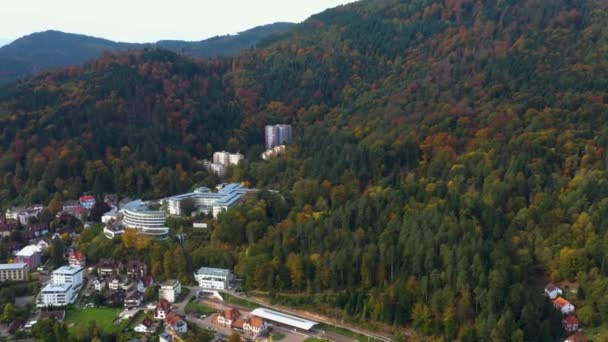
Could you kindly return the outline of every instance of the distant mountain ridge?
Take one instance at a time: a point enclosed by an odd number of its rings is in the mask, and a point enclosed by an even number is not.
[[[193,57],[213,57],[234,55],[245,49],[255,46],[259,41],[271,35],[285,32],[295,24],[280,22],[267,25],[259,26],[233,35],[217,36],[205,40],[197,41],[162,40],[155,43],[133,43],[117,42],[97,37],[51,30],[31,34],[18,39],[7,45],[0,47],[0,84],[5,84],[31,75],[47,69],[81,64],[91,59],[101,56],[105,50],[114,52],[141,49],[147,47],[160,47]]]

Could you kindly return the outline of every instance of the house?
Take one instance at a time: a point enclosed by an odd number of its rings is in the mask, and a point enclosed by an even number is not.
[[[39,247],[35,245],[28,245],[16,253],[17,262],[22,263],[27,263],[31,270],[35,268],[40,264],[40,256],[41,252]]]
[[[126,266],[127,274],[128,276],[135,279],[143,277],[147,275],[148,271],[148,269],[147,265],[143,262],[135,260],[134,260],[127,262],[127,268]]]
[[[569,315],[562,320],[562,324],[564,328],[565,331],[569,333],[573,333],[579,330],[580,326],[578,319],[574,316],[573,315]]]
[[[122,269],[122,264],[114,259],[109,258],[107,259],[102,259],[97,265],[97,271],[98,275],[103,275],[107,276],[110,275],[119,274],[121,269]]]
[[[576,309],[575,308],[570,302],[560,296],[553,301],[555,307],[560,310],[563,314],[568,314],[574,311]]]
[[[167,316],[164,321],[166,326],[178,333],[186,333],[188,329],[186,321],[181,316],[174,312],[170,312]]]
[[[233,324],[241,315],[239,310],[235,308],[228,308],[223,311],[218,315],[217,319],[217,323],[221,326],[231,328]]]
[[[84,268],[86,265],[86,258],[84,254],[82,252],[78,251],[71,251],[68,258],[69,265],[74,266],[79,266]]]
[[[107,283],[104,277],[98,277],[94,279],[92,283],[92,287],[97,291],[102,292],[106,289],[107,285]]]
[[[41,237],[47,235],[49,232],[49,228],[47,224],[42,223],[38,223],[36,224],[32,224],[27,227],[24,232],[24,238],[28,240],[29,240]]]
[[[245,332],[246,333],[253,336],[254,337],[256,337],[265,332],[268,327],[268,326],[265,321],[261,318],[256,316],[252,316],[245,320],[242,327],[242,328]]]
[[[143,294],[139,292],[135,291],[125,297],[124,304],[125,307],[137,307],[141,305],[143,300]]]
[[[135,332],[144,333],[149,333],[154,332],[154,322],[148,318],[145,318],[141,323],[137,325],[134,329]]]
[[[91,195],[85,195],[80,197],[79,202],[82,207],[89,210],[95,205],[96,201],[95,197]]]
[[[0,219],[0,236],[3,237],[8,237],[12,234],[10,233],[16,229],[17,229],[17,223],[14,221],[12,221],[4,219]]]
[[[67,200],[62,202],[62,211],[67,213],[71,215],[72,214],[73,214],[76,208],[81,207],[79,201],[71,200]]]
[[[547,284],[544,290],[546,296],[547,295],[552,301],[563,293],[561,289],[554,284],[552,283],[548,283],[550,284]]]
[[[580,331],[570,336],[563,342],[587,342],[588,340],[586,336],[581,332]]]
[[[159,298],[163,298],[172,303],[174,303],[181,292],[181,284],[179,280],[172,279],[174,280],[168,280],[163,283],[160,288],[159,293]]]
[[[49,243],[44,240],[40,240],[34,245],[38,247],[41,252],[41,254],[46,254],[46,251],[47,253],[49,247]]]
[[[173,342],[173,340],[172,335],[166,332],[164,332],[159,335],[159,342]]]
[[[165,299],[161,299],[155,310],[154,314],[154,318],[159,320],[162,319],[164,320],[170,312],[171,310],[171,304]]]
[[[133,285],[131,281],[126,277],[125,277],[118,275],[114,275],[116,276],[111,276],[108,280],[108,288],[115,291],[118,290],[122,290],[126,291],[130,289]]]
[[[154,285],[154,281],[152,277],[150,276],[145,276],[138,280],[136,287],[136,290],[141,293],[144,293],[147,288],[153,285]]]
[[[118,306],[122,304],[124,304],[125,295],[124,291],[120,290],[116,291],[110,290],[106,290],[103,294],[105,305],[110,306]]]

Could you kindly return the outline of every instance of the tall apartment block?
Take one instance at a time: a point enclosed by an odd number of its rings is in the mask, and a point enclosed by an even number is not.
[[[292,129],[291,125],[278,124],[280,125],[267,125],[265,128],[265,134],[266,150],[269,150],[276,146],[284,144],[290,141],[292,136]]]

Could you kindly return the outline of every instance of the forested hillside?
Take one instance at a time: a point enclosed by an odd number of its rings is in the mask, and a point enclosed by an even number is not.
[[[271,35],[282,33],[290,29],[295,24],[289,23],[276,23],[256,27],[233,35],[216,36],[202,41],[190,41],[166,40],[153,43],[133,43],[117,42],[100,38],[51,30],[47,31],[34,33],[20,38],[5,46],[0,47],[0,85],[24,78],[51,68],[71,66],[76,66],[95,58],[101,57],[104,52],[114,52],[159,47],[189,56],[202,57],[230,56],[255,46],[259,41]]]
[[[168,52],[153,50],[105,56],[84,66],[46,73],[4,91],[0,112],[1,142],[0,182],[3,204],[69,199],[86,190],[156,198],[215,181],[196,162],[220,148],[247,153],[248,161],[231,170],[229,180],[247,182],[259,188],[280,190],[281,196],[263,191],[258,198],[222,215],[209,233],[192,233],[186,243],[186,254],[172,242],[137,247],[158,278],[177,276],[188,282],[192,265],[234,266],[248,290],[272,291],[275,300],[318,310],[356,322],[413,327],[418,334],[465,341],[554,341],[563,335],[559,315],[541,292],[546,281],[568,281],[578,286],[578,293],[568,295],[586,329],[608,321],[607,276],[608,164],[608,93],[608,2],[601,0],[570,1],[368,0],[330,10],[313,17],[286,34],[264,41],[261,47],[233,58],[192,61]],[[264,123],[293,123],[297,136],[286,155],[267,162],[259,161]],[[133,243],[103,241],[104,237],[87,236],[78,243],[94,258],[107,254],[127,256]]]

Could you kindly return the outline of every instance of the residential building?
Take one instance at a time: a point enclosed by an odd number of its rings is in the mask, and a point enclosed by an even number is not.
[[[154,326],[154,322],[148,318],[145,318],[143,321],[134,328],[134,331],[140,333],[150,333],[155,331]]]
[[[184,318],[174,312],[170,312],[167,316],[164,321],[166,326],[174,331],[178,333],[186,333],[188,328],[187,329],[187,324]]]
[[[71,200],[67,200],[62,202],[62,210],[70,215],[74,215],[77,209],[82,207],[79,201]]]
[[[166,332],[164,332],[159,335],[159,342],[173,342],[173,338],[172,335]]]
[[[154,281],[152,277],[150,276],[145,276],[138,280],[136,287],[136,290],[139,292],[144,293],[147,288],[153,285],[154,285]]]
[[[218,289],[222,290],[230,288],[230,284],[234,277],[231,271],[227,269],[214,268],[206,267],[201,267],[194,275],[195,280],[197,281],[200,287],[207,289]]]
[[[122,216],[119,211],[115,210],[117,209],[113,209],[103,214],[101,218],[102,223],[106,224],[111,222],[113,221],[115,222],[120,220]]]
[[[122,210],[123,217],[122,222],[125,228],[136,229],[146,235],[160,239],[165,239],[168,237],[169,229],[166,225],[166,215],[164,211],[156,210],[150,210],[148,205],[140,200],[139,200],[128,203]]]
[[[102,292],[106,289],[107,285],[106,279],[103,277],[98,277],[93,280],[92,285],[93,289],[97,291]]]
[[[94,196],[90,195],[85,195],[80,197],[79,202],[82,207],[88,210],[92,209],[96,202],[96,200]]]
[[[46,235],[49,233],[49,229],[48,224],[42,223],[37,223],[35,224],[31,224],[27,227],[23,233],[24,238],[28,240],[29,240],[41,237]]]
[[[213,163],[207,160],[203,161],[203,166],[206,170],[215,174],[219,177],[223,177],[227,174],[226,173],[227,170],[225,165],[217,163]]]
[[[138,278],[144,277],[148,272],[148,268],[146,263],[136,260],[131,260],[127,262],[126,270],[129,277],[137,279]]]
[[[97,274],[103,276],[107,276],[115,274],[119,274],[122,268],[122,264],[119,262],[113,259],[109,258],[105,259],[102,259],[98,262],[97,267]]]
[[[27,263],[11,263],[7,264],[0,264],[0,282],[11,281],[25,281],[29,279],[29,267]]]
[[[45,319],[43,318],[53,319],[57,322],[63,322],[65,319],[66,315],[66,311],[64,310],[56,310],[54,311],[44,311],[40,313],[39,319]]]
[[[242,327],[243,331],[254,338],[265,332],[267,330],[268,326],[265,321],[261,318],[256,316],[251,316],[245,320]]]
[[[38,218],[40,214],[44,208],[42,205],[34,205],[27,208],[19,208],[15,207],[7,209],[5,214],[5,218],[11,220],[17,221],[23,225],[28,225],[32,221]]]
[[[168,280],[164,282],[161,286],[159,290],[159,297],[166,299],[169,303],[174,303],[181,292],[181,284],[179,280]]]
[[[41,252],[40,248],[36,245],[28,245],[16,253],[17,262],[22,263],[26,263],[32,269],[36,268],[40,263],[40,258]]]
[[[125,297],[124,304],[125,307],[137,307],[141,305],[143,301],[143,294],[139,292],[135,291]]]
[[[51,279],[51,283],[56,284],[68,284],[72,285],[72,289],[75,291],[79,289],[83,285],[84,277],[84,269],[79,266],[63,266],[52,272]]]
[[[292,129],[291,125],[278,124],[280,125],[267,125],[265,128],[265,142],[266,150],[269,150],[276,146],[284,144],[290,141],[292,136]]]
[[[108,280],[108,288],[111,290],[117,291],[118,290],[122,290],[126,291],[132,288],[133,284],[129,278],[118,275],[112,275]]]
[[[49,245],[47,241],[40,239],[35,245],[40,251],[41,254],[45,254],[48,250]]]
[[[562,320],[562,325],[564,329],[567,333],[573,333],[579,330],[580,326],[580,324],[577,318],[578,317],[576,317],[572,315],[569,315]]]
[[[575,309],[575,307],[567,300],[561,297],[557,297],[553,302],[555,307],[560,310],[563,314],[567,314],[572,313]]]
[[[160,319],[164,320],[171,311],[171,303],[162,297],[159,301],[159,303],[155,309],[154,314],[154,318],[157,319],[161,320]]]
[[[163,199],[163,202],[166,206],[169,214],[178,216],[188,214],[184,212],[185,203],[191,204],[193,201],[194,210],[199,213],[213,213],[215,218],[219,213],[224,211],[239,203],[246,195],[258,191],[255,189],[249,189],[238,183],[232,183],[228,184],[222,184],[219,188],[217,192],[212,192],[209,188],[203,187],[195,189],[193,192],[174,196]]]
[[[64,283],[63,284],[51,283],[45,286],[41,291],[38,297],[37,303],[37,307],[52,307],[65,306],[75,302],[77,295],[73,290],[72,285]]]
[[[283,145],[279,145],[263,152],[261,156],[263,160],[268,160],[277,156],[285,152],[287,146]]]
[[[0,237],[9,237],[13,231],[17,229],[17,225],[16,221],[4,219],[0,219]]]
[[[227,308],[218,314],[217,319],[217,323],[221,326],[229,328],[232,328],[233,323],[237,321],[236,320],[240,318],[241,314],[239,310],[235,308]]]
[[[234,154],[224,151],[220,151],[222,152],[215,152],[213,156],[213,163],[215,164],[219,164],[224,166],[237,165],[240,161],[244,160],[244,156],[243,155],[239,153]]]
[[[104,228],[103,232],[106,237],[110,239],[115,239],[113,238],[120,237],[125,232],[124,228],[120,222],[108,222]]]
[[[546,285],[544,291],[545,295],[549,297],[552,301],[553,300],[559,296],[562,295],[562,290],[554,284],[552,283],[550,283]]]
[[[86,259],[85,254],[79,251],[73,251],[69,253],[68,262],[70,266],[78,266],[84,268],[86,265]]]

